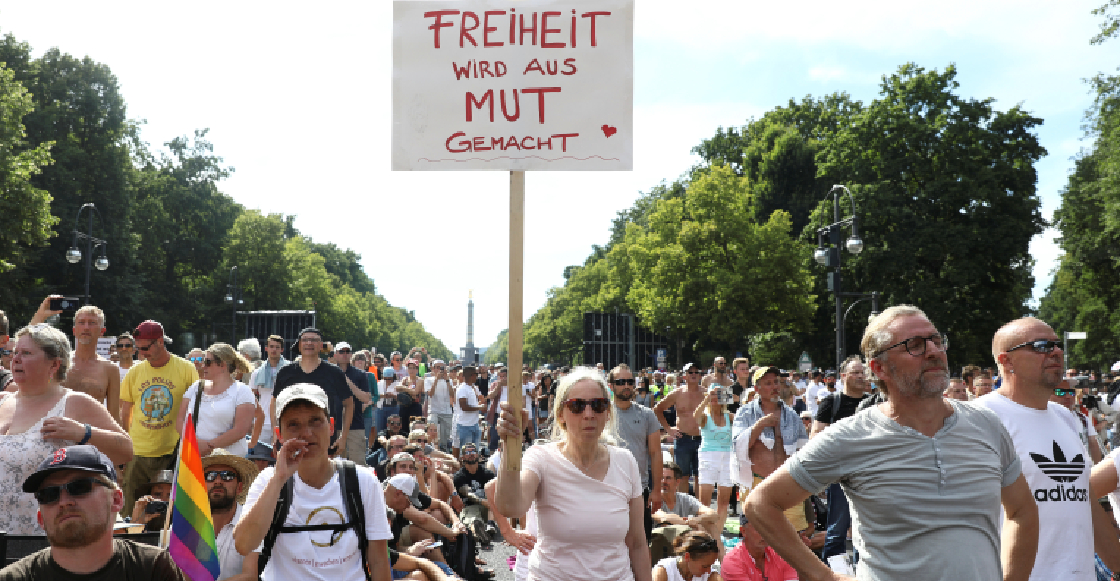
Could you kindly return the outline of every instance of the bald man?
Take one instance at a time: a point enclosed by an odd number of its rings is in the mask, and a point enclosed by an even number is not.
[[[1003,379],[1001,388],[976,400],[974,404],[993,410],[1011,435],[1030,489],[1038,507],[1039,521],[1038,547],[1030,579],[1035,581],[1064,580],[1095,581],[1095,551],[1112,571],[1120,567],[1120,543],[1107,515],[1090,492],[1091,457],[1081,438],[1079,421],[1068,409],[1050,400],[1056,389],[1064,388],[1062,342],[1048,324],[1036,318],[1024,317],[1005,324],[993,337],[992,352]]]

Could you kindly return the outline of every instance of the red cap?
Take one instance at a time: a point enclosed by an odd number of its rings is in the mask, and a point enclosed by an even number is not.
[[[139,325],[134,332],[135,339],[152,340],[156,340],[164,337],[164,330],[161,324],[152,320],[146,320]]]

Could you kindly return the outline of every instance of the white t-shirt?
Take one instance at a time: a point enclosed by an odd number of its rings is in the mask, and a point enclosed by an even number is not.
[[[273,431],[269,412],[273,395],[273,385],[261,386],[257,388],[260,397],[258,402],[265,413],[259,442],[271,445],[273,441]],[[256,386],[258,376],[269,363],[266,359],[261,366],[254,370],[250,378],[249,386]],[[272,383],[275,383],[275,377],[280,368],[279,365],[272,368]]]
[[[120,375],[120,379],[123,383],[124,378],[127,374],[136,364],[135,360],[132,365],[127,368],[122,368],[117,364]]]
[[[986,407],[996,413],[1011,436],[1020,459],[1023,473],[1038,507],[1039,517],[1039,538],[1035,563],[1030,579],[1034,581],[1069,580],[1095,581],[1094,543],[1089,488],[1089,477],[1093,462],[1080,436],[1081,424],[1069,410],[1051,401],[1045,411],[1019,405],[996,391],[974,400],[973,405]]]
[[[365,576],[361,569],[362,561],[356,533],[350,529],[340,534],[332,531],[305,531],[279,534],[273,547],[273,552],[262,576],[263,581],[365,581]],[[301,526],[323,524],[342,524],[347,521],[337,472],[329,482],[319,489],[304,484],[298,473],[293,476],[293,500],[284,524],[288,526]],[[376,475],[367,467],[357,466],[357,474],[364,508],[367,540],[388,540],[392,538],[381,487]],[[274,474],[274,466],[261,471],[249,489],[245,505],[245,513],[249,512]]]
[[[235,380],[232,385],[220,394],[212,396],[204,393],[200,405],[196,430],[197,440],[210,440],[223,434],[233,427],[237,406],[244,404],[256,405],[256,399],[248,385]],[[248,452],[248,442],[243,436],[225,448],[231,455],[245,456]],[[200,383],[188,388],[184,394],[182,404],[189,414],[193,413],[193,404]]]
[[[531,398],[528,393],[526,389],[526,393],[523,397],[523,408],[526,412],[530,411]],[[503,387],[500,396],[499,403],[504,403],[508,402],[508,392],[506,388],[507,387]]]
[[[469,406],[476,407],[479,405],[477,394],[474,385],[465,382],[460,384],[456,392],[456,409],[458,410],[458,399],[466,399]],[[456,425],[473,426],[479,424],[479,411],[470,412],[468,411],[459,411],[456,418]]]
[[[425,393],[432,393],[428,401],[428,406],[429,413],[436,414],[453,414],[453,409],[449,399],[447,385],[449,381],[440,379],[433,393],[432,386],[436,380],[432,377],[428,377],[424,379],[425,385]]]
[[[817,382],[810,382],[806,388],[804,400],[806,403],[807,408],[815,418],[819,405],[817,399],[818,393],[820,386]]]

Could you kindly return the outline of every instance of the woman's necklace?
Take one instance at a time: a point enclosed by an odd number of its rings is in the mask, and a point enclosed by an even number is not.
[[[596,447],[591,459],[586,465],[583,465],[578,461],[572,445],[569,443],[567,447],[565,456],[578,468],[585,473],[588,472],[598,459],[600,454],[600,447],[596,443]]]

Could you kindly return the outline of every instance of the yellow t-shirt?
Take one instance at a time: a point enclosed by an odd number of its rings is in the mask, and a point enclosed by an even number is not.
[[[156,369],[146,360],[132,367],[125,377],[120,389],[120,400],[133,404],[130,424],[127,429],[133,443],[133,451],[136,456],[155,457],[172,454],[179,438],[175,425],[183,395],[187,388],[199,379],[197,371],[191,362],[172,354],[168,363]]]

